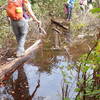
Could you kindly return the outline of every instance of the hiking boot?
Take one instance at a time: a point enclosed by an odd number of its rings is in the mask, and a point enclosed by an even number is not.
[[[16,55],[17,57],[21,57],[24,56],[24,52],[22,52],[18,51]]]
[[[21,57],[24,56],[25,50],[23,49],[19,49],[21,50],[18,50],[16,55],[17,57]]]
[[[72,19],[67,19],[68,22],[72,21],[70,20]]]
[[[7,61],[11,61],[15,59],[14,57],[9,57],[11,58],[7,58]]]

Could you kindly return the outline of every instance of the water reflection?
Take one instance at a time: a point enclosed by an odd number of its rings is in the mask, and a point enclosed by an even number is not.
[[[11,88],[13,92],[13,96],[15,100],[19,100],[20,97],[20,100],[25,100],[29,95],[28,83],[27,79],[26,74],[23,67],[21,67],[21,68],[16,71],[18,72],[14,72],[18,74],[17,75],[16,80],[15,78],[16,74],[14,74],[12,75],[14,76],[13,81],[11,77],[12,83]],[[10,82],[10,84],[11,84],[11,83]]]
[[[40,49],[36,54],[34,59],[32,59],[25,64],[24,66],[20,66],[20,68],[16,70],[10,78],[11,79],[7,80],[6,84],[8,88],[7,89],[4,87],[5,90],[7,90],[6,94],[10,94],[5,96],[8,96],[6,97],[13,96],[11,97],[15,99],[14,100],[63,100],[63,96],[68,97],[72,100],[75,100],[75,96],[78,94],[73,90],[77,87],[76,85],[78,74],[74,68],[70,68],[70,71],[68,68],[68,63],[69,65],[68,58],[66,55],[66,51],[62,50],[62,49],[66,42],[64,41],[66,40],[65,37],[58,34],[52,35],[55,33],[48,35],[48,40],[46,40],[45,47]],[[2,91],[2,96],[0,92],[0,100],[2,100],[3,95],[5,95],[4,91],[3,93]],[[78,53],[76,52],[73,54],[79,54],[79,50],[78,49]],[[73,47],[69,50],[71,51],[74,50]],[[79,76],[82,76],[82,73],[79,73]],[[2,88],[1,86],[0,91]],[[66,81],[66,82],[64,81],[65,79]],[[69,39],[68,41],[70,41]],[[65,78],[64,76],[65,74]],[[10,99],[12,100],[14,99]]]
[[[25,65],[24,67],[26,72],[29,85],[30,96],[31,94],[32,96],[32,94],[35,89],[35,87],[37,83],[37,78],[38,80],[40,76],[40,86],[36,93],[34,98],[36,99],[36,98],[40,97],[49,98],[46,100],[60,100],[56,95],[59,93],[57,92],[61,89],[59,89],[60,85],[59,83],[61,79],[61,75],[60,77],[61,74],[58,74],[57,70],[56,72],[52,71],[51,74],[49,74],[45,72],[44,72],[40,74],[39,73],[37,69],[37,67],[30,65]]]
[[[13,96],[8,93],[6,87],[5,88],[2,84],[2,87],[0,84],[0,100],[14,100]]]
[[[74,89],[76,86],[76,80],[77,72],[76,74],[75,70],[70,71],[68,70],[67,69],[68,64],[66,56],[64,51],[47,50],[47,51],[40,50],[39,54],[38,52],[35,59],[33,60],[28,61],[25,65],[21,67],[17,70],[13,74],[7,82],[7,86],[9,87],[9,92],[14,98],[14,100],[61,100],[62,98],[62,86],[61,88],[62,81],[63,79],[61,66],[64,66],[63,70],[67,73],[67,77],[68,76],[72,75],[73,78],[66,77],[66,81],[67,80],[71,83],[68,87],[68,95],[71,99],[72,98],[77,94],[74,93]]]

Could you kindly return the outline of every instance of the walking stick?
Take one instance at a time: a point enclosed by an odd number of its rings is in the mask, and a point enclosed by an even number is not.
[[[38,24],[39,31],[41,36],[44,37],[45,37],[46,33],[47,34],[45,30],[40,26]]]

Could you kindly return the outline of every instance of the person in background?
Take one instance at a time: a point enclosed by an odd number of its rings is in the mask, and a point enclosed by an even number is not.
[[[29,28],[27,19],[29,15],[41,28],[41,21],[38,20],[34,14],[32,10],[30,2],[27,0],[8,0],[8,4],[6,8],[7,14],[11,21],[11,23],[13,30],[14,34],[15,34],[18,45],[16,55],[18,57],[23,56],[25,51],[24,47],[26,38],[28,32],[28,28]],[[20,5],[18,6],[14,7],[16,6],[14,5]],[[22,12],[22,16],[21,18],[21,14]],[[27,14],[28,11],[28,16]],[[15,18],[14,16],[15,13]]]
[[[93,0],[87,0],[88,8],[89,10],[93,9],[93,4],[92,6]]]
[[[67,3],[68,6],[67,11],[67,21],[70,21],[72,16],[72,10],[74,7],[75,0],[68,0]]]
[[[79,0],[80,7],[81,11],[81,14],[85,14],[87,10],[87,0]]]
[[[79,0],[80,7],[81,11],[81,14],[86,14],[89,10],[93,9],[92,0]]]

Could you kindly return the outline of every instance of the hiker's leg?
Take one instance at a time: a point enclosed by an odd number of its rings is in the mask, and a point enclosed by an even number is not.
[[[85,14],[86,10],[86,6],[84,4],[83,6],[83,14]]]
[[[17,29],[19,29],[17,24],[16,21],[12,20],[11,19],[12,28],[14,33],[16,37],[17,42],[18,44],[19,38],[19,30]]]
[[[70,9],[69,11],[70,8],[68,6],[67,11],[67,19],[69,19],[69,13]]]
[[[20,57],[20,53],[24,53],[24,47],[26,38],[28,31],[28,23],[25,19],[21,19],[23,20],[18,21],[19,33],[18,45],[18,49],[17,52]]]
[[[12,19],[11,23],[12,21],[12,26],[14,33],[15,34],[18,45],[17,50],[17,55],[19,55],[20,57],[21,53],[25,52],[24,51],[24,46],[26,38],[26,36],[28,32],[28,22],[24,19],[23,19],[19,21],[13,21]]]
[[[70,6],[69,13],[69,21],[71,19],[72,15],[72,8]]]
[[[82,14],[84,14],[85,10],[85,9],[84,5],[80,5],[81,13]]]

